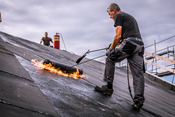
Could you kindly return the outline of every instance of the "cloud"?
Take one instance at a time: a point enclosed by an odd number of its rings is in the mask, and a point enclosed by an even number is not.
[[[175,22],[174,20],[175,16],[174,12],[174,8],[175,0],[153,0],[155,1],[149,0],[144,1],[136,0],[129,0],[131,1],[124,0],[120,1],[112,0],[65,0],[66,1],[58,0],[44,0],[40,1],[34,0],[27,1],[21,0],[0,0],[0,10],[2,13],[2,19],[3,21],[0,25],[0,30],[38,43],[44,34],[46,30],[49,34],[49,36],[53,38],[53,35],[57,32],[61,33],[68,49],[68,50],[77,54],[81,55],[89,49],[96,49],[105,47],[109,45],[112,41],[115,33],[114,32],[113,21],[109,17],[106,10],[110,3],[117,2],[122,10],[132,15],[137,19],[143,39],[144,39],[145,45],[148,45],[153,42],[154,38],[157,41],[166,38],[175,34]],[[64,49],[63,43],[61,41],[61,48]]]

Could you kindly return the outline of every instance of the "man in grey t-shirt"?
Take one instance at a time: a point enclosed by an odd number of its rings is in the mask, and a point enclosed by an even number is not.
[[[144,44],[142,40],[137,22],[134,17],[126,13],[121,11],[120,7],[117,4],[113,3],[108,7],[107,11],[110,17],[110,18],[114,20],[115,34],[113,41],[106,53],[107,56],[105,70],[104,75],[104,79],[107,83],[107,85],[103,85],[102,87],[95,86],[95,90],[103,94],[105,94],[111,96],[113,92],[113,84],[115,69],[115,63],[118,62],[122,61],[123,59],[127,58],[133,78],[134,96],[133,102],[134,100],[133,108],[139,110],[143,105],[145,99],[144,96],[144,71],[145,73],[143,57],[144,51]]]

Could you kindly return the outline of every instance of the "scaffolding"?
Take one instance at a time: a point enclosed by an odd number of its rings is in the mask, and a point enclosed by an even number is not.
[[[169,79],[168,81],[172,83],[175,83],[175,63],[174,65],[175,59],[175,35],[173,36],[172,36],[163,40],[156,42],[156,40],[154,40],[153,44],[149,45],[145,47],[145,52],[147,52],[147,54],[144,54],[145,62],[145,64],[146,71],[150,73],[158,76],[164,78],[162,77],[167,77],[167,76],[171,78],[171,80]],[[118,67],[126,66],[126,61],[125,61],[118,63]],[[163,61],[166,59],[168,59],[167,61]],[[148,62],[145,61],[150,61]],[[149,51],[149,55],[148,53]]]
[[[145,51],[154,50],[151,53],[155,55],[162,56],[160,57],[169,58],[167,59],[175,61],[175,35],[173,36],[172,36],[161,41],[157,42],[154,39],[154,44],[152,44],[148,46],[145,47]],[[172,71],[168,71],[170,70],[163,69],[152,64],[147,64],[146,62],[145,67],[146,65],[146,71],[156,75],[160,77],[171,76],[171,83],[175,83],[174,82],[175,73]],[[170,68],[174,70],[175,68],[175,64],[172,62],[162,61],[164,60],[159,59],[156,57],[145,55],[144,56],[146,60],[151,60],[153,64],[154,63],[158,64],[163,65],[167,68]],[[159,45],[164,45],[162,46]],[[150,49],[151,48],[153,49]]]

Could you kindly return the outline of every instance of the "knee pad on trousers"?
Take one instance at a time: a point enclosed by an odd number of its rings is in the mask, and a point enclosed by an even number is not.
[[[137,46],[131,43],[127,42],[126,43],[122,49],[122,51],[126,53],[127,54],[132,54],[135,50]]]
[[[108,56],[110,60],[111,59],[113,61],[114,61],[122,55],[122,52],[117,49],[115,49],[111,51]]]

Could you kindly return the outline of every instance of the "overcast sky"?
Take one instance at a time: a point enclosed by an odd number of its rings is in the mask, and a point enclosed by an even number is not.
[[[103,48],[109,45],[112,41],[115,33],[114,34],[113,20],[110,19],[106,10],[108,6],[112,3],[117,3],[123,11],[128,13],[134,16],[138,22],[140,29],[141,34],[144,41],[145,45],[153,44],[154,40],[159,41],[169,37],[175,35],[175,0],[0,0],[0,11],[2,15],[2,21],[0,24],[0,31],[8,33],[19,37],[39,43],[42,37],[47,30],[49,35],[53,40],[53,35],[57,32],[62,33],[64,41],[68,50],[69,51],[79,55],[83,54],[89,49],[93,50],[94,49]],[[174,37],[169,44],[175,43],[175,39]],[[61,49],[65,49],[62,42],[61,43]]]

